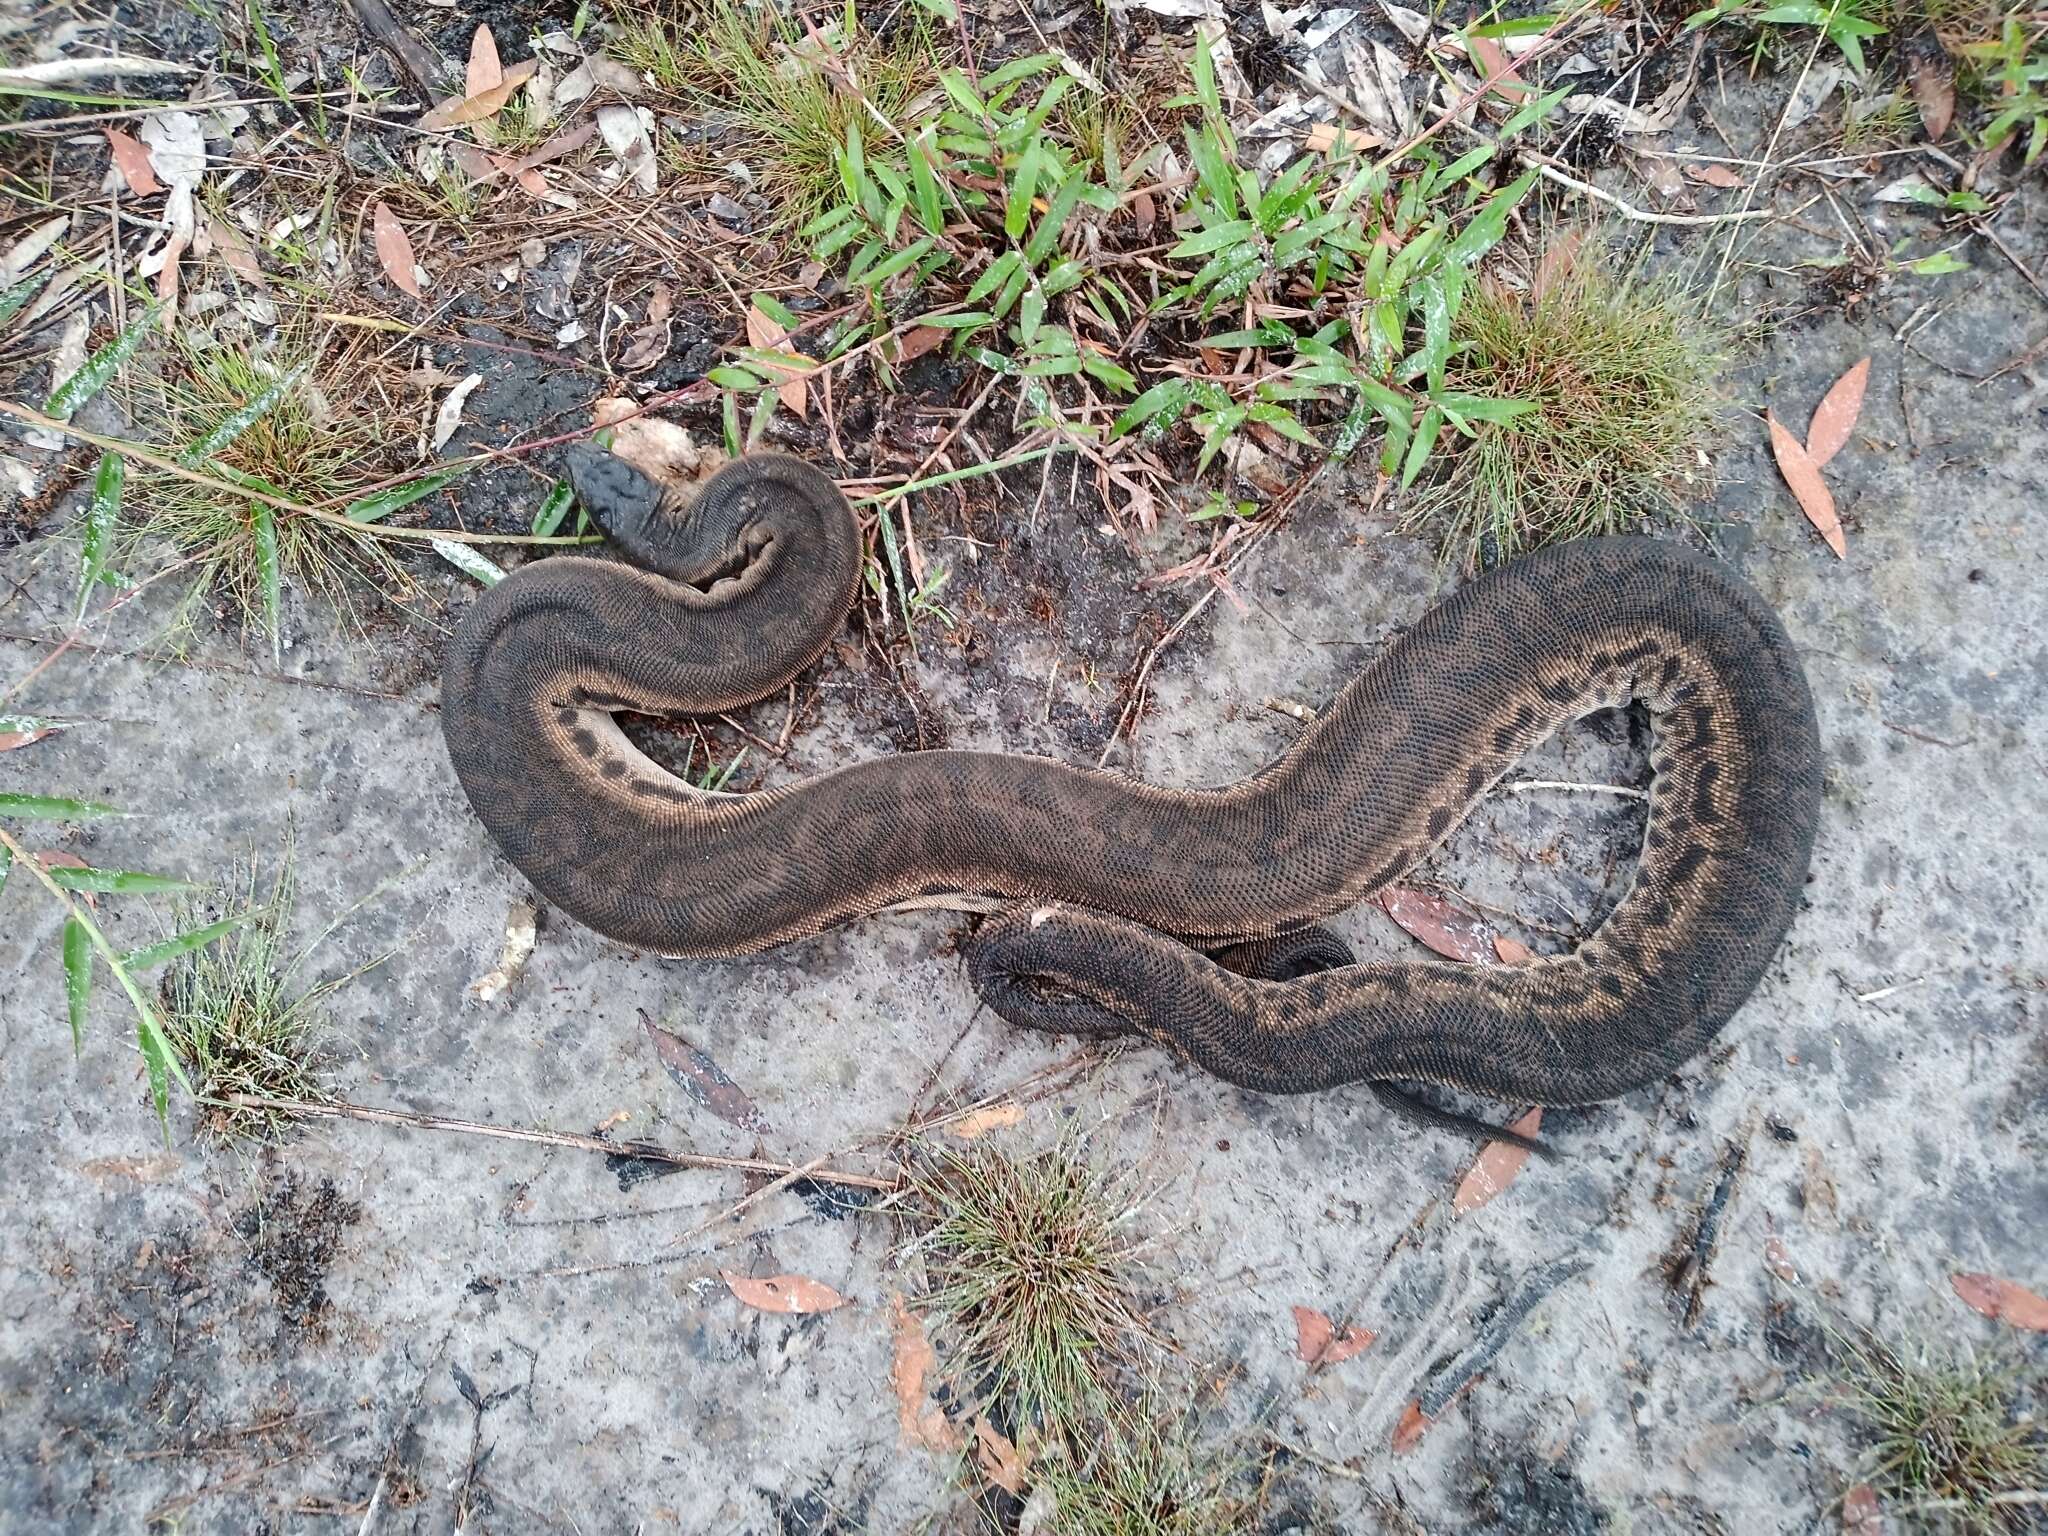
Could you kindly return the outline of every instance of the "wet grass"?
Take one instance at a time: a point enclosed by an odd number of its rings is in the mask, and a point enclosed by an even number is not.
[[[2048,1443],[2037,1424],[2017,1413],[2023,1374],[2018,1366],[1974,1353],[1966,1346],[1938,1346],[1929,1339],[1892,1343],[1867,1334],[1853,1338],[1835,1335],[1839,1398],[1858,1420],[1868,1446],[1865,1476],[1893,1512],[1912,1514],[1921,1528],[1989,1536],[2038,1528],[2044,1487],[2048,1487]]]
[[[1011,1422],[1070,1433],[1108,1412],[1117,1401],[1115,1382],[1150,1334],[1132,1288],[1140,1270],[1140,1247],[1130,1228],[1138,1202],[1131,1184],[1101,1168],[1071,1136],[1038,1153],[1014,1156],[992,1148],[927,1148],[914,1174],[918,1237],[931,1285],[923,1304],[938,1320],[950,1354],[964,1365],[964,1378],[985,1400],[1005,1405]]]
[[[286,321],[266,345],[180,338],[167,349],[156,372],[138,387],[135,413],[154,438],[208,478],[244,485],[303,503],[341,502],[385,476],[391,443],[407,438],[388,405],[366,384],[368,344],[321,334],[308,321]],[[223,618],[251,627],[276,627],[275,594],[285,585],[318,594],[346,611],[351,578],[368,575],[390,583],[403,582],[401,568],[373,533],[287,513],[269,515],[248,498],[137,465],[130,505],[147,509],[145,522],[126,531],[124,556],[133,559],[143,534],[168,540],[194,577],[169,626],[173,645],[187,638],[209,602]]]
[[[1454,322],[1455,355],[1449,371],[1453,389],[1524,402],[1527,408],[1510,423],[1480,425],[1412,504],[1408,523],[1435,533],[1448,557],[1475,568],[1563,539],[1624,531],[1656,515],[1675,516],[1712,489],[1707,456],[1720,406],[1716,382],[1728,345],[1727,335],[1697,315],[1697,301],[1677,279],[1649,276],[1608,259],[1594,233],[1533,298],[1486,284],[1469,296]]]
[[[202,1098],[220,1100],[236,1094],[309,1100],[326,1098],[317,1039],[323,1001],[342,981],[303,986],[294,980],[308,952],[287,956],[282,935],[296,899],[294,865],[287,849],[264,895],[252,864],[241,897],[254,915],[252,922],[181,961],[163,983],[164,1030]],[[201,1106],[201,1134],[221,1144],[275,1135],[287,1120],[275,1111],[215,1103]],[[180,928],[200,919],[196,910],[179,913]]]

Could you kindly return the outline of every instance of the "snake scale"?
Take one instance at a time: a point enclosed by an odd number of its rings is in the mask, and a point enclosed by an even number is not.
[[[1391,1080],[1437,1083],[1514,1101],[1569,1105],[1608,1099],[1656,1080],[1701,1050],[1764,977],[1802,898],[1821,799],[1821,762],[1812,700],[1798,655],[1771,607],[1725,565],[1667,541],[1616,536],[1564,543],[1471,580],[1381,650],[1278,758],[1234,785],[1187,791],[1023,755],[944,750],[875,759],[767,792],[732,796],[695,788],[653,764],[618,729],[614,711],[715,714],[772,694],[818,658],[850,610],[863,560],[855,515],[827,476],[796,458],[763,454],[728,465],[681,511],[624,462],[589,448],[573,457],[575,486],[621,558],[552,557],[531,563],[482,595],[462,621],[444,664],[442,718],[449,755],[476,814],[513,863],[560,910],[616,941],[673,956],[734,956],[786,943],[912,897],[963,891],[1013,900],[968,945],[971,983],[1005,1019],[1045,1030],[1143,1035],[1241,1087],[1280,1094]],[[1571,954],[1507,968],[1419,960],[1359,965],[1314,923],[1395,881],[1432,851],[1519,758],[1566,722],[1635,700],[1647,705],[1653,729],[1650,810],[1634,881],[1607,920]]]

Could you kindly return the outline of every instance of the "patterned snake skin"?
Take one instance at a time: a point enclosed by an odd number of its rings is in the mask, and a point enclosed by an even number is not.
[[[1701,1050],[1758,985],[1789,927],[1808,871],[1822,787],[1815,717],[1800,659],[1771,608],[1727,567],[1669,542],[1615,537],[1564,544],[1471,581],[1382,650],[1284,754],[1238,784],[1174,790],[1028,756],[940,750],[858,763],[799,784],[742,797],[699,791],[659,768],[626,740],[612,711],[717,713],[771,694],[818,658],[851,607],[862,561],[856,519],[828,477],[797,459],[760,455],[729,466],[681,513],[621,461],[588,449],[573,461],[577,490],[624,560],[559,557],[532,563],[484,594],[463,620],[445,661],[442,720],[453,767],[484,826],[539,891],[569,915],[617,941],[675,956],[730,956],[770,948],[912,897],[965,891],[1015,900],[970,945],[972,984],[1007,1019],[1039,1029],[1144,1035],[1243,1087],[1282,1094],[1391,1079],[1440,1083],[1522,1103],[1602,1101],[1656,1080]],[[1608,920],[1571,955],[1509,968],[1422,961],[1361,965],[1306,924],[1358,902],[1415,867],[1522,755],[1572,719],[1637,699],[1649,706],[1655,777],[1641,860],[1632,886]]]

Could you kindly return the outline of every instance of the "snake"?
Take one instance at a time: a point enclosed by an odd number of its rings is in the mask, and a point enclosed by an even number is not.
[[[1012,1024],[1063,1034],[1139,1037],[1246,1091],[1289,1095],[1360,1083],[1398,1096],[1409,1083],[1540,1105],[1597,1104],[1659,1081],[1704,1050],[1767,976],[1804,897],[1822,800],[1822,762],[1814,704],[1798,651],[1772,606],[1727,564],[1666,537],[1597,535],[1548,546],[1465,581],[1381,647],[1276,757],[1245,778],[1214,788],[1177,788],[1033,755],[948,749],[897,753],[744,795],[699,786],[657,765],[624,734],[618,713],[720,715],[778,692],[821,657],[855,604],[866,560],[858,514],[828,474],[798,457],[764,452],[734,459],[686,502],[610,453],[583,444],[571,453],[570,480],[609,544],[609,556],[555,555],[531,561],[483,592],[462,618],[445,654],[440,716],[454,772],[488,835],[547,902],[612,941],[670,957],[736,957],[791,943],[907,901],[974,894],[995,907],[965,946],[968,977],[978,996]],[[1529,751],[1585,714],[1644,705],[1650,729],[1648,809],[1633,877],[1609,914],[1569,952],[1512,965],[1408,959],[1361,964],[1320,921],[1392,887],[1430,855]]]

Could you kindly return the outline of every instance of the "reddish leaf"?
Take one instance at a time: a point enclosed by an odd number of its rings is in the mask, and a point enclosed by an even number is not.
[[[800,417],[807,415],[807,387],[803,374],[790,367],[778,367],[758,362],[754,365],[776,382],[778,396],[782,404]],[[786,329],[757,307],[749,305],[746,321],[750,346],[762,350],[782,350],[781,345],[787,335]]]
[[[499,84],[478,93],[440,103],[419,119],[418,128],[434,131],[488,119],[496,115],[534,72],[538,60],[526,59],[504,70]]]
[[[1831,387],[1813,414],[1806,438],[1806,451],[1816,468],[1824,467],[1847,443],[1862,408],[1871,364],[1870,357],[1865,357],[1842,375]]]
[[[1519,77],[1502,48],[1491,38],[1472,36],[1467,39],[1467,46],[1472,58],[1485,77],[1493,78],[1492,89],[1511,99],[1526,97],[1533,89]]]
[[[479,24],[473,36],[466,76],[465,93],[467,98],[474,98],[501,85],[505,77],[494,37],[487,25]]]
[[[209,220],[205,222],[207,237],[222,259],[235,274],[258,288],[266,287],[260,264],[250,243],[240,231],[224,220]]]
[[[1860,1484],[1852,1488],[1844,1497],[1842,1505],[1842,1528],[1845,1536],[1883,1536],[1885,1524],[1882,1508],[1876,1494],[1868,1485]]]
[[[764,1128],[758,1110],[747,1094],[707,1054],[682,1037],[656,1025],[645,1012],[640,1013],[641,1022],[666,1072],[694,1103],[732,1124],[755,1132]]]
[[[131,193],[138,196],[149,196],[161,192],[163,188],[156,178],[147,147],[132,136],[118,129],[106,128],[105,133],[109,141],[113,162]]]
[[[1329,1317],[1314,1309],[1297,1305],[1292,1309],[1297,1331],[1297,1356],[1313,1366],[1333,1365],[1348,1360],[1371,1345],[1378,1336],[1373,1331],[1349,1326],[1338,1336]]]
[[[950,333],[943,328],[932,326],[919,326],[905,333],[898,343],[897,359],[899,363],[912,361],[934,350],[945,341]]]
[[[1530,292],[1533,301],[1540,303],[1549,292],[1570,276],[1585,232],[1574,227],[1550,242],[1546,248],[1532,280]]]
[[[1928,49],[1915,59],[1910,74],[1910,88],[1929,141],[1940,141],[1952,123],[1955,109],[1954,66],[1947,54],[1939,49]]]
[[[163,264],[157,273],[155,287],[158,301],[163,309],[163,327],[168,333],[172,328],[176,314],[181,274],[180,263],[188,242],[182,236],[174,234],[168,238],[163,257]]]
[[[1395,1454],[1404,1455],[1413,1450],[1434,1421],[1423,1414],[1418,1400],[1411,1400],[1404,1410],[1392,1436],[1391,1447]]]
[[[900,1293],[892,1296],[892,1336],[895,1344],[890,1378],[898,1401],[901,1432],[905,1441],[942,1453],[958,1449],[962,1441],[959,1429],[947,1420],[943,1412],[926,1401],[925,1380],[935,1361],[935,1353],[917,1316],[908,1310]]]
[[[1774,455],[1782,474],[1806,516],[1838,558],[1846,558],[1846,544],[1832,496],[1818,469],[1802,444],[1767,411],[1766,417],[1771,433]]]
[[[1023,1462],[1013,1443],[982,1418],[977,1417],[973,1424],[975,1458],[984,1476],[993,1484],[1016,1496],[1021,1496],[1024,1487],[1025,1473]]]
[[[1440,955],[1473,964],[1493,959],[1495,953],[1490,934],[1483,920],[1458,908],[1432,894],[1408,888],[1394,887],[1381,892],[1377,902],[1400,927]]]
[[[10,731],[0,732],[0,753],[12,751],[35,743],[53,734],[56,728],[47,727],[23,731]]]
[[[1988,1318],[2021,1328],[2039,1332],[2048,1332],[2048,1299],[2013,1282],[1982,1273],[1955,1273],[1951,1280],[1952,1288],[1964,1303]]]
[[[587,122],[579,127],[557,135],[535,150],[514,163],[515,174],[527,172],[582,147],[597,133],[595,122]]]
[[[1686,166],[1686,174],[1695,181],[1721,189],[1739,189],[1745,185],[1741,176],[1728,167],[1719,164],[1709,163]]]
[[[1493,946],[1497,957],[1503,965],[1516,965],[1527,963],[1537,958],[1534,951],[1519,941],[1503,935],[1494,935]]]
[[[1766,1239],[1763,1252],[1763,1261],[1767,1269],[1778,1278],[1788,1283],[1796,1283],[1798,1278],[1797,1271],[1782,1240],[1774,1235]]]
[[[1466,1214],[1487,1204],[1505,1189],[1519,1173],[1530,1155],[1527,1148],[1505,1141],[1490,1141],[1482,1150],[1458,1186],[1453,1203],[1455,1213]],[[1537,1105],[1508,1127],[1520,1135],[1533,1137],[1540,1125],[1542,1109]]]
[[[749,1277],[729,1271],[720,1272],[735,1298],[753,1309],[780,1314],[811,1314],[827,1312],[845,1304],[846,1299],[830,1287],[804,1277],[788,1274],[766,1277]]]
[[[409,238],[396,218],[380,199],[372,208],[373,241],[381,265],[388,279],[401,290],[416,299],[422,297],[415,271],[416,262]]]
[[[77,869],[83,869],[91,867],[81,857],[68,852],[57,850],[39,850],[34,855],[36,862],[45,870],[58,867]],[[97,895],[91,892],[73,892],[74,896],[83,901],[88,908],[97,910]]]

